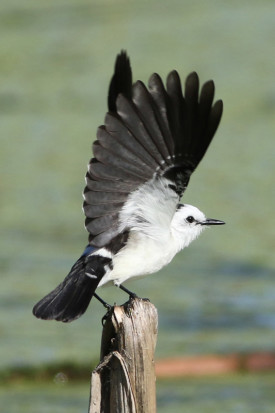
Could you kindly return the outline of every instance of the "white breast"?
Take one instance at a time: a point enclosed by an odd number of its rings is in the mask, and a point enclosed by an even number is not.
[[[127,244],[113,259],[113,270],[106,274],[100,282],[99,287],[112,280],[117,285],[119,285],[128,279],[133,277],[137,277],[156,272],[169,263],[178,251],[178,247],[170,235],[167,234],[167,238],[157,242],[156,240],[152,239],[140,232],[136,231],[132,231],[129,237]]]
[[[129,278],[137,277],[156,272],[171,261],[174,256],[180,249],[178,240],[172,236],[171,227],[171,223],[176,210],[179,199],[177,195],[169,186],[171,182],[164,178],[154,178],[140,187],[129,196],[120,213],[120,228],[121,232],[130,228],[130,234],[126,246],[119,251],[113,258],[113,269],[104,275],[99,285],[101,286],[112,280],[116,285],[119,285]]]

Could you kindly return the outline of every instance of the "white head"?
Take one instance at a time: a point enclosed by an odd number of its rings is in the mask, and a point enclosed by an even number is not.
[[[171,232],[179,247],[179,250],[184,248],[188,246],[192,241],[196,239],[205,228],[209,225],[217,225],[224,224],[224,222],[219,220],[211,219],[207,219],[205,215],[197,208],[191,205],[185,204],[179,204],[171,223]]]

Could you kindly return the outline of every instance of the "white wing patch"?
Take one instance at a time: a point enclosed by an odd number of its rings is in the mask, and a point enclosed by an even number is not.
[[[91,278],[93,279],[97,279],[97,276],[94,274],[85,272],[85,276],[86,275]]]
[[[167,232],[170,228],[171,221],[175,213],[179,200],[178,196],[168,185],[173,183],[166,178],[160,177],[162,178],[154,178],[147,182],[130,194],[120,213],[120,231],[123,231],[127,228],[136,231],[140,231],[147,235],[148,237],[158,241],[167,236]]]

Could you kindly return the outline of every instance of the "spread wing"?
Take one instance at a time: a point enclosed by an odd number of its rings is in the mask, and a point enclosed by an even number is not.
[[[200,92],[198,75],[194,72],[186,78],[184,94],[182,92],[181,82],[178,73],[174,70],[167,77],[166,89],[158,73],[149,78],[148,88],[139,80],[133,86],[130,63],[125,52],[121,52],[116,61],[115,70],[110,86],[108,100],[109,111],[106,115],[104,125],[98,128],[97,139],[93,145],[94,158],[90,161],[86,178],[86,186],[84,192],[84,212],[86,216],[85,225],[90,234],[89,239],[90,244],[99,247],[106,245],[122,231],[121,211],[134,192],[147,187],[152,189],[161,178],[166,178],[170,188],[176,195],[176,204],[187,186],[190,176],[203,157],[215,133],[220,121],[223,107],[221,99],[213,104],[214,94],[214,83],[210,80],[203,85]]]

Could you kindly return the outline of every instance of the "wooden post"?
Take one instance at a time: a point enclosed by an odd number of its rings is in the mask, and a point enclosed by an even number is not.
[[[100,363],[92,373],[90,404],[89,413],[156,413],[156,384],[154,360],[154,354],[157,337],[157,326],[158,320],[156,308],[148,301],[136,298],[121,306],[114,306],[104,325],[102,335]]]

